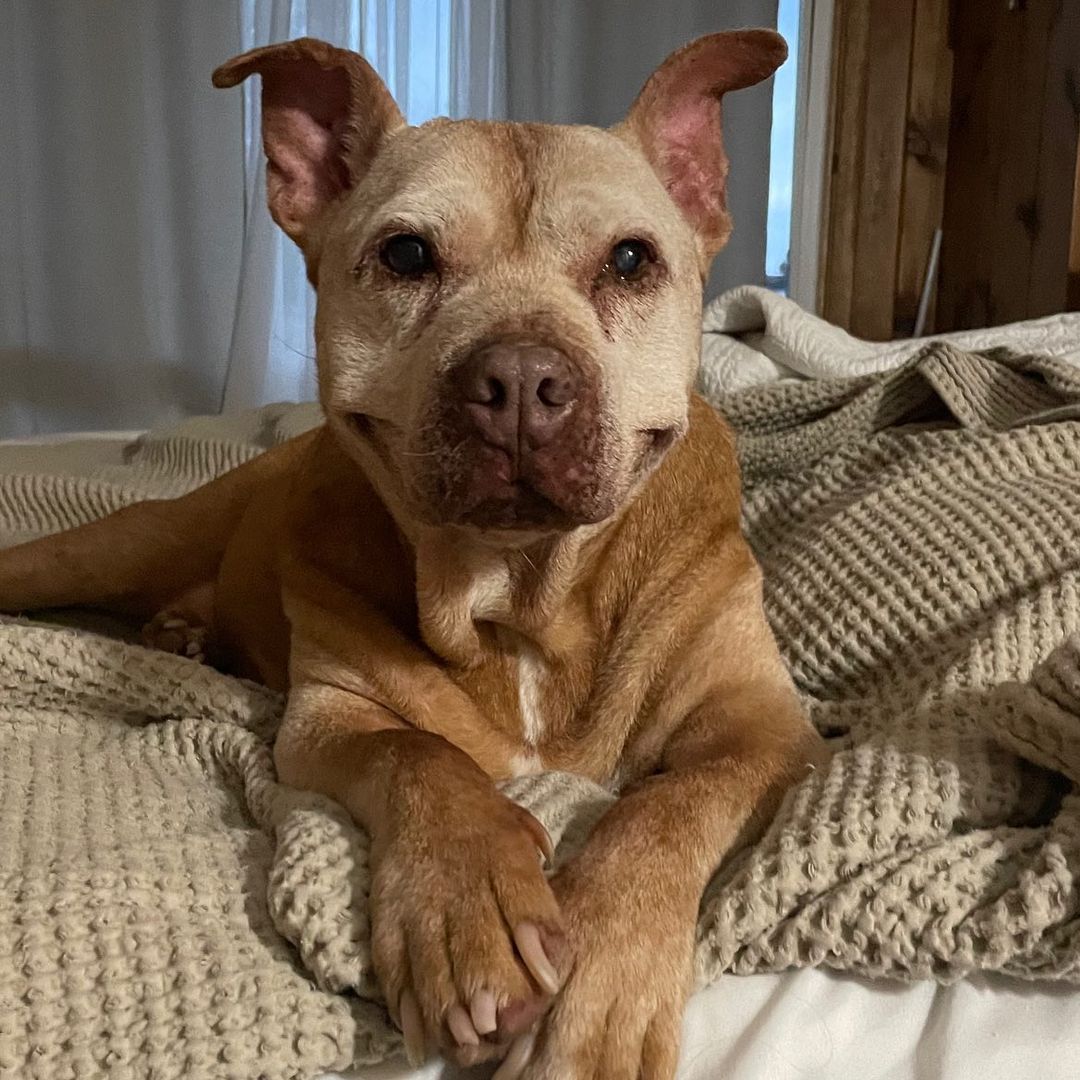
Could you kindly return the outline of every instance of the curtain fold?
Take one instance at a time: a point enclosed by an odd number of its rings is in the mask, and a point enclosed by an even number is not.
[[[232,6],[211,0],[109,4],[40,0],[8,0],[0,6],[0,379],[0,437],[94,428],[129,429],[218,409],[225,372],[241,250],[243,183],[241,160],[232,148],[240,128],[240,101],[211,87],[210,70],[239,46]]]

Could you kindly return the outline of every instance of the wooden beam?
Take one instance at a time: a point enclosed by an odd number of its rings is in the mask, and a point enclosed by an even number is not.
[[[1080,144],[1078,146],[1074,187],[1069,265],[1069,277],[1067,301],[1067,308],[1071,311],[1080,310]]]
[[[1080,0],[1059,0],[1055,5],[1049,33],[1049,46],[1045,58],[1045,87],[1040,118],[1041,140],[1033,199],[1036,215],[1036,226],[1031,253],[1025,318],[1063,311],[1067,305],[1070,243],[1073,225],[1073,211],[1080,116]]]
[[[990,120],[1002,133],[998,145],[998,182],[993,213],[984,226],[985,263],[992,324],[1003,324],[1029,318],[1029,283],[1034,248],[1041,230],[1038,188],[1040,149],[1045,137],[1044,112],[1047,84],[1046,65],[1054,19],[1054,2],[1042,1],[1006,10],[996,37],[992,63],[1008,66],[995,72],[999,85],[994,97],[998,103]]]
[[[850,330],[858,336],[875,340],[889,340],[893,333],[893,315],[900,228],[901,179],[904,165],[908,91],[914,18],[914,0],[870,0],[868,63],[858,224],[856,235]]]
[[[999,123],[1008,102],[994,99],[1007,88],[1004,72],[1012,76],[1012,62],[1003,68],[1001,23],[1007,11],[1005,3],[984,4],[981,0],[955,0],[951,33],[955,49],[952,117],[943,226],[943,240],[937,306],[936,329],[944,331],[993,324],[986,239],[994,215],[1000,167]]]
[[[825,319],[845,328],[850,327],[854,271],[855,240],[859,208],[859,193],[863,147],[866,81],[869,37],[869,13],[865,0],[837,0],[834,27],[836,58],[832,88],[833,144],[829,181],[826,259],[824,264],[822,309]]]
[[[1076,172],[1078,114],[1080,110],[1080,0],[1028,0],[1024,4],[987,3],[983,0],[955,0],[955,73],[937,329],[949,330],[998,325],[1064,310],[1068,296],[1068,266]]]
[[[913,33],[911,73],[908,98],[893,325],[894,337],[907,337],[912,335],[934,235],[943,219],[952,91],[953,61],[949,38],[950,0],[917,0]],[[932,296],[925,333],[933,332],[935,292]]]

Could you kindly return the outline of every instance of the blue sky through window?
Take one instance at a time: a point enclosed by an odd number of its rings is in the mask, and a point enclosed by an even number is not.
[[[787,290],[787,267],[790,246],[796,111],[797,61],[799,41],[800,0],[779,0],[778,29],[788,42],[790,58],[778,71],[774,79],[765,273],[771,279],[783,278],[782,290]]]

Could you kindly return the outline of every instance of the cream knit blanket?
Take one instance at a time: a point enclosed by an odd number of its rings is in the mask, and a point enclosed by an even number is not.
[[[720,401],[741,434],[747,530],[766,572],[768,612],[815,720],[837,747],[833,765],[793,792],[762,842],[724,869],[706,892],[700,919],[700,977],[820,963],[869,975],[953,979],[980,968],[1033,977],[1076,978],[1080,970],[1080,800],[1069,790],[1080,770],[1080,372],[1055,359],[988,357],[937,345],[888,376],[770,386]],[[0,622],[0,1076],[41,1078],[304,1077],[385,1057],[398,1049],[369,974],[366,841],[332,803],[278,786],[268,749],[281,702],[267,691],[182,660],[78,629]],[[302,408],[263,410],[234,422],[199,421],[142,441],[121,462],[69,448],[0,454],[0,537],[10,541],[87,519],[135,498],[184,490],[317,420],[315,412]],[[607,792],[572,778],[552,775],[518,783],[510,791],[549,824],[565,858],[612,799]]]

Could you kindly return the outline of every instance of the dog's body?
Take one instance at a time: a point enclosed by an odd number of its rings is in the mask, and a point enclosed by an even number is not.
[[[360,58],[315,42],[286,43],[236,59],[217,74],[225,86],[262,73],[271,210],[303,249],[319,291],[318,338],[321,395],[328,423],[177,501],[139,504],[74,531],[0,553],[0,610],[92,603],[149,619],[154,640],[171,645],[197,632],[220,665],[290,692],[274,755],[283,781],[337,798],[373,836],[373,958],[387,999],[415,1060],[432,1041],[464,1063],[507,1054],[500,1075],[557,1078],[667,1077],[674,1073],[682,1005],[691,983],[695,915],[703,888],[725,854],[759,830],[786,788],[822,757],[762,614],[759,572],[739,530],[739,489],[732,437],[721,419],[690,393],[699,351],[700,276],[730,227],[723,206],[718,93],[763,78],[782,58],[775,35],[750,32],[701,39],[658,71],[619,132],[446,122],[406,129],[381,84]],[[619,786],[623,794],[577,857],[549,883],[536,860],[544,829],[498,793],[492,781],[543,769],[563,769]]]

